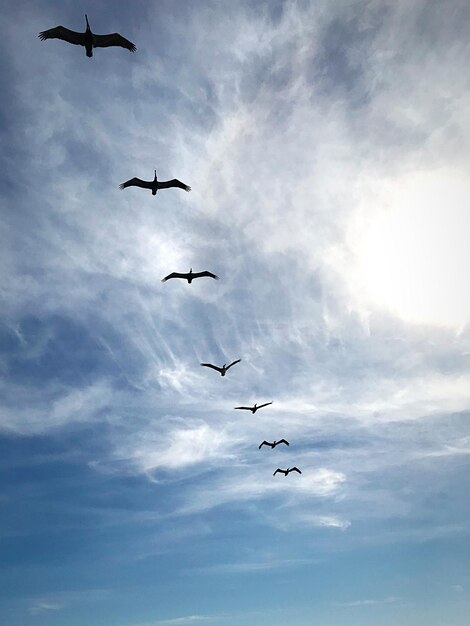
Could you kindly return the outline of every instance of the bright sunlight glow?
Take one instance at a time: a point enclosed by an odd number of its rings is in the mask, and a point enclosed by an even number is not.
[[[355,295],[376,307],[384,308],[410,323],[433,324],[462,328],[470,319],[470,182],[464,176],[448,170],[412,173],[382,187],[372,206],[362,207],[350,225],[347,235],[348,244],[353,254],[353,268],[350,274]]]

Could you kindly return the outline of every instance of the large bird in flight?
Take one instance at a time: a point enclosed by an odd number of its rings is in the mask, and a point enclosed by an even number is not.
[[[84,46],[86,50],[86,55],[91,58],[93,55],[93,48],[101,47],[120,46],[132,52],[136,52],[136,46],[131,42],[119,34],[115,33],[103,35],[97,35],[91,32],[87,16],[85,13],[86,23],[87,27],[84,33],[70,30],[62,26],[58,26],[54,28],[40,32],[38,36],[43,41],[49,39],[60,39],[72,44]]]
[[[123,190],[128,187],[133,186],[140,187],[146,189],[151,189],[152,195],[156,195],[159,189],[165,189],[174,187],[183,189],[187,192],[191,191],[191,187],[185,184],[177,179],[173,179],[168,181],[158,181],[157,178],[156,170],[153,171],[155,172],[153,181],[145,181],[135,177],[119,185],[119,188]]]
[[[252,407],[248,407],[244,406],[234,407],[235,409],[248,410],[252,412],[254,414],[257,410],[267,406],[273,403],[274,402],[268,402],[258,406],[255,402],[255,405]]]
[[[291,467],[293,468],[288,468],[285,470],[278,468],[276,470],[273,474],[273,476],[277,474],[278,473],[282,473],[286,476],[291,472],[295,471],[296,472],[300,474],[302,474],[302,472],[296,467]]]
[[[288,446],[290,445],[288,441],[284,439],[282,439],[277,441],[271,442],[269,442],[265,440],[259,445],[259,450],[264,445],[270,446],[272,450],[274,448],[278,445],[282,443]]]
[[[238,359],[233,362],[227,366],[225,363],[222,367],[219,367],[209,363],[201,363],[201,366],[211,368],[219,372],[222,377],[224,377],[227,371],[234,365],[240,362],[241,360],[242,359]]]
[[[210,277],[216,280],[220,280],[218,276],[208,271],[197,272],[193,272],[191,268],[189,273],[182,273],[174,272],[168,275],[162,279],[162,282],[165,282],[170,279],[174,278],[178,278],[187,280],[189,285],[195,278]]]

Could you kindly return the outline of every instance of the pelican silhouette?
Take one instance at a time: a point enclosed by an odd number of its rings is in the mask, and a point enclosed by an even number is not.
[[[124,189],[131,186],[134,186],[152,190],[152,195],[156,195],[159,189],[165,189],[175,187],[183,189],[187,192],[191,191],[191,187],[183,183],[177,179],[173,179],[168,181],[164,181],[158,182],[157,177],[156,170],[154,170],[154,177],[153,181],[145,181],[135,177],[119,185],[119,188],[123,190]]]
[[[258,406],[255,402],[255,404],[253,407],[249,407],[245,406],[233,407],[236,409],[248,410],[252,412],[253,414],[258,410],[273,403],[274,402],[268,402],[266,403]]]
[[[204,277],[210,277],[216,280],[220,280],[218,276],[208,271],[196,272],[193,273],[192,268],[191,268],[189,273],[182,273],[174,272],[168,275],[162,279],[162,282],[166,282],[168,280],[173,278],[177,278],[186,279],[190,285],[194,279]]]
[[[291,472],[295,471],[296,472],[300,474],[302,474],[302,472],[296,467],[291,467],[293,468],[288,468],[285,470],[278,468],[276,470],[273,474],[273,476],[277,474],[278,473],[282,473],[286,476]]]
[[[259,445],[259,450],[264,445],[270,446],[271,448],[272,449],[276,447],[278,445],[282,443],[288,446],[290,445],[288,441],[284,439],[283,439],[276,441],[272,442],[272,443],[265,440]]]
[[[102,35],[97,35],[91,32],[87,15],[85,13],[86,23],[86,29],[85,33],[73,31],[62,26],[58,26],[54,28],[40,32],[38,36],[43,41],[50,39],[60,39],[72,44],[84,46],[86,50],[86,55],[91,58],[93,55],[93,48],[102,47],[119,46],[127,49],[132,52],[136,52],[136,47],[134,44],[117,33]]]
[[[201,366],[211,368],[219,372],[222,377],[224,377],[227,371],[234,365],[240,362],[241,360],[242,359],[238,359],[230,364],[230,365],[223,364],[223,366],[219,367],[209,363],[201,363]]]

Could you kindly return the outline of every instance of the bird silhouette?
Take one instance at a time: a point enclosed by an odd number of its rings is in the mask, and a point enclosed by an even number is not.
[[[173,278],[177,278],[186,279],[190,285],[195,278],[210,277],[216,280],[220,280],[218,276],[208,271],[197,272],[193,272],[191,268],[189,273],[182,273],[174,272],[168,275],[162,279],[162,282],[166,282],[168,280]]]
[[[102,35],[98,35],[91,32],[87,15],[85,13],[86,23],[86,29],[85,33],[73,31],[62,26],[58,26],[54,28],[40,32],[38,36],[43,41],[50,39],[60,39],[72,44],[84,46],[86,50],[86,55],[91,58],[93,55],[93,48],[101,47],[120,46],[132,52],[136,52],[136,47],[134,44],[117,33]]]
[[[233,362],[227,366],[225,363],[222,367],[219,367],[209,363],[201,363],[201,366],[211,368],[219,372],[222,377],[224,377],[227,371],[234,365],[240,362],[241,360],[242,359],[238,359]]]
[[[125,182],[120,184],[119,187],[122,190],[128,187],[133,186],[139,187],[152,190],[152,195],[156,195],[158,190],[161,189],[173,188],[174,187],[183,189],[187,192],[191,191],[191,187],[185,184],[177,179],[173,179],[168,181],[158,181],[157,178],[156,170],[153,171],[155,172],[153,181],[145,181],[135,177]]]
[[[278,445],[282,443],[288,446],[290,445],[288,441],[284,439],[283,439],[276,441],[272,442],[272,443],[265,440],[259,445],[259,450],[264,445],[270,446],[272,450],[274,448]]]
[[[277,474],[278,473],[282,473],[286,476],[291,472],[295,471],[296,472],[300,474],[302,474],[302,472],[296,467],[291,467],[293,468],[288,468],[285,470],[278,468],[276,470],[273,474],[273,476]]]
[[[235,409],[248,410],[252,412],[254,414],[257,410],[269,405],[273,403],[274,402],[268,402],[266,403],[258,406],[255,402],[255,405],[252,407],[248,407],[244,406],[234,407]]]

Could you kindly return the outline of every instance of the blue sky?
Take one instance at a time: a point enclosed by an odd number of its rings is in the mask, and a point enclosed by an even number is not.
[[[421,1],[134,2],[131,7],[101,0],[86,8],[70,1],[20,2],[3,9],[0,115],[2,119],[0,253],[0,612],[2,626],[178,626],[187,624],[333,626],[466,626],[470,608],[469,543],[470,365],[469,147],[469,3]],[[37,38],[38,32],[60,24],[82,31],[85,10],[95,33],[119,32],[138,46],[135,55],[119,48],[99,49],[88,59],[83,48]],[[178,178],[193,187],[190,195],[174,188],[156,196],[137,188],[119,191],[118,184],[134,176],[151,180],[155,167],[160,179]],[[222,280],[160,283],[163,275],[188,269],[214,271]],[[198,365],[202,361],[220,364],[242,359],[224,378]],[[232,409],[240,404],[274,401],[255,415]],[[289,439],[290,447],[257,450],[261,440]],[[300,466],[303,475],[272,476],[274,468]]]

